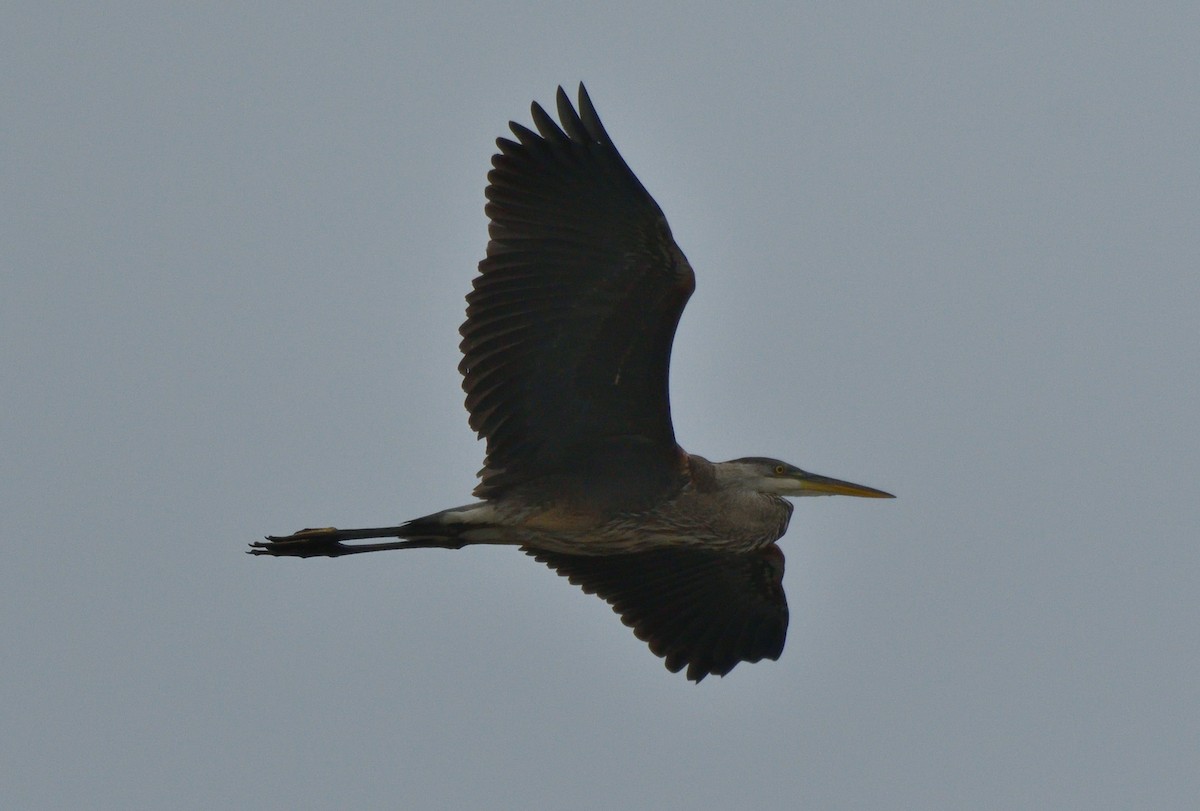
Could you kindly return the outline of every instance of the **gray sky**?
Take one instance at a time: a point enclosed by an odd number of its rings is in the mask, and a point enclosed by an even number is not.
[[[1033,4],[707,8],[684,5],[387,4],[300,11],[293,5],[57,7],[26,2],[0,25],[2,488],[6,549],[0,572],[0,800],[8,808],[708,808],[1164,808],[1189,806],[1200,793],[1200,608],[1198,375],[1200,368],[1200,8],[1194,3],[1129,6]],[[462,300],[486,241],[482,191],[495,136],[581,78],[624,156],[665,211],[699,281],[678,336],[672,381],[677,433],[686,448],[715,459],[764,454],[897,493],[892,503],[830,498],[801,502],[784,545],[792,623],[784,656],[695,686],[668,672],[605,606],[511,549],[428,551],[306,561],[249,558],[247,541],[308,526],[386,524],[467,501],[484,450],[467,428],[456,366]]]

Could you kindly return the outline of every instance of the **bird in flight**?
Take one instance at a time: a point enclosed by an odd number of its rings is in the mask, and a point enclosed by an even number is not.
[[[490,241],[468,297],[459,364],[470,424],[486,442],[486,455],[474,496],[479,500],[393,526],[362,529],[312,528],[251,544],[252,555],[330,557],[393,549],[458,548],[480,544],[514,545],[609,604],[669,669],[697,682],[709,675],[724,676],[739,663],[779,658],[784,646],[789,615],[782,585],[784,558],[776,542],[786,532],[793,507],[784,497],[827,495],[891,498],[889,493],[811,473],[775,458],[749,457],[715,463],[683,450],[676,441],[670,412],[668,374],[675,329],[695,285],[693,270],[674,240],[662,211],[620,156],[581,83],[577,110],[561,86],[557,93],[558,124],[537,102],[531,108],[534,129],[510,122],[515,139],[499,138],[486,189]],[[346,543],[381,538],[398,540],[371,543]]]

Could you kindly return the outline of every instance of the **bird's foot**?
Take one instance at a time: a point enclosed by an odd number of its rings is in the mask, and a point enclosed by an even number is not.
[[[325,528],[307,528],[289,536],[267,536],[265,542],[255,542],[250,544],[249,554],[258,555],[291,556],[304,558],[322,556],[335,557],[352,553],[352,549],[339,541],[340,533],[335,527]]]

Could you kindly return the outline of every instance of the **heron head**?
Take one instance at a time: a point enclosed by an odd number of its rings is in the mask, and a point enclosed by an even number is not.
[[[892,494],[869,487],[808,472],[781,460],[762,457],[747,457],[720,464],[732,477],[760,492],[793,497],[831,495],[842,495],[873,498],[895,498]]]

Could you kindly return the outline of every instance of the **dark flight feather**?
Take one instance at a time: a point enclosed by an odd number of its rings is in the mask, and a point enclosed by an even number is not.
[[[629,169],[605,131],[582,85],[577,113],[561,87],[556,98],[561,128],[540,105],[531,106],[535,131],[511,122],[514,140],[499,138],[486,191],[490,241],[468,300],[467,319],[461,329],[463,387],[472,427],[487,439],[487,454],[476,496],[494,499],[516,485],[570,470],[613,468],[604,458],[614,453],[625,466],[635,453],[649,478],[668,487],[677,482],[679,454],[671,422],[668,382],[670,352],[678,320],[695,284],[693,271],[673,239],[661,210]]]
[[[734,553],[680,546],[630,554],[594,556],[562,554],[526,549],[527,554],[551,567],[586,592],[603,598],[674,673],[687,666],[687,677],[697,683],[708,675],[725,675],[740,663],[779,658],[785,643],[789,613],[783,588],[784,558],[778,546],[773,544],[750,552]]]

